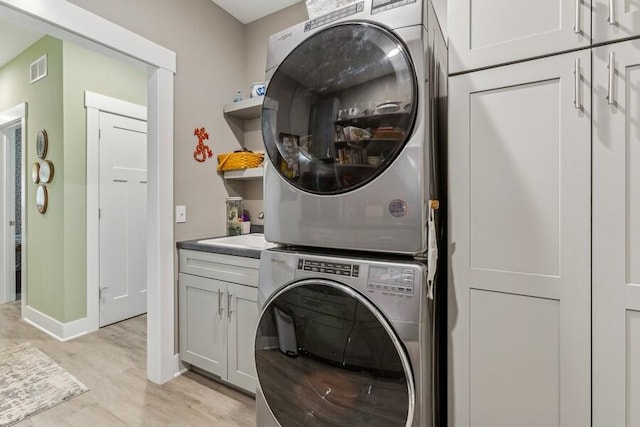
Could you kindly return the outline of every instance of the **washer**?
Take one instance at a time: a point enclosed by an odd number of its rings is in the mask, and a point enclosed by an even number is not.
[[[284,244],[416,255],[427,251],[427,235],[428,202],[437,191],[434,145],[431,138],[429,86],[426,82],[430,63],[422,0],[363,0],[319,18],[304,22],[272,36],[269,40],[267,62],[267,89],[262,112],[262,131],[268,158],[264,177],[265,205],[265,236],[267,240]]]
[[[255,357],[258,382],[257,399],[257,427],[332,427],[345,425],[375,427],[427,427],[432,426],[431,362],[432,358],[430,308],[425,291],[426,267],[416,261],[369,259],[328,252],[312,254],[279,248],[262,251],[261,255],[258,300],[260,314],[255,341]]]

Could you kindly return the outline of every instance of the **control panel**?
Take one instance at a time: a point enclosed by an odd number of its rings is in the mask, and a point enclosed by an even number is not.
[[[360,271],[359,265],[333,262],[318,261],[299,258],[297,269],[305,271],[332,274],[340,276],[359,277]]]
[[[411,269],[384,267],[378,267],[372,266],[369,270],[369,275],[367,283],[367,288],[371,290],[376,290],[393,293],[408,295],[414,295],[415,275],[415,271]]]
[[[306,22],[304,29],[305,33],[306,32],[311,30],[331,23],[355,14],[364,11],[364,2],[360,1],[349,6],[342,8]]]
[[[404,6],[411,3],[415,3],[417,0],[372,0],[372,8],[371,13],[372,15],[378,13],[393,9],[399,7]]]

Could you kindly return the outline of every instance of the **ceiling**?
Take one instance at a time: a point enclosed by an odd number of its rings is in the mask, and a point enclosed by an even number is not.
[[[43,34],[29,30],[11,22],[0,19],[0,68],[16,57],[20,53],[36,41],[43,36]]]
[[[244,24],[247,24],[304,0],[212,0],[212,1]]]

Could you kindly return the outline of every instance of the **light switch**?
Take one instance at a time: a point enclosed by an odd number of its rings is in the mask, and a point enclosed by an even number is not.
[[[186,206],[182,205],[177,205],[176,208],[176,223],[186,223]]]

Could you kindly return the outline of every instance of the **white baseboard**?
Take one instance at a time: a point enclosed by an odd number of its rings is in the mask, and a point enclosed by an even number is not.
[[[174,378],[179,376],[181,375],[188,370],[185,366],[185,365],[181,363],[180,359],[179,354],[175,354],[174,357]]]
[[[55,319],[25,304],[22,311],[23,318],[26,322],[46,333],[56,339],[63,342],[85,335],[88,331],[88,319],[84,318],[66,323],[62,323]]]

